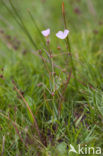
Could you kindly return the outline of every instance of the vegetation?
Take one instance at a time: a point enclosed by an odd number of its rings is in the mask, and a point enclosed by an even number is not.
[[[72,152],[69,154],[70,144],[74,146],[77,151],[78,145],[79,144],[84,147],[86,145],[89,147],[100,147],[103,151],[103,74],[102,70],[103,66],[103,15],[102,11],[103,9],[103,0],[96,1],[90,0],[63,0],[54,0],[50,1],[44,0],[34,0],[29,1],[25,0],[15,0],[14,2],[10,0],[1,0],[0,3],[0,152],[1,156],[69,156],[79,155]],[[61,30],[64,31],[66,28],[70,31],[68,36],[66,39],[62,40],[56,37],[56,33]],[[50,34],[47,38],[40,32],[49,28],[51,30]]]

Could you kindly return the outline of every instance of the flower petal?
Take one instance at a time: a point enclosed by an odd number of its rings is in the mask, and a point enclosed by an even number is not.
[[[60,31],[57,33],[56,34],[57,37],[61,39],[65,39],[67,36],[69,32],[69,30],[65,29],[64,32]]]
[[[64,35],[66,35],[66,37],[69,33],[69,30],[65,29],[64,31]]]
[[[42,35],[46,37],[50,35],[50,29],[48,27],[48,29],[41,31]]]
[[[62,31],[58,31],[60,32],[56,33],[56,36],[61,39],[64,39],[64,35]]]

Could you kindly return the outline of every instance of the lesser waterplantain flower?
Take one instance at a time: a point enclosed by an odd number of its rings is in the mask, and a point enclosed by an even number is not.
[[[65,29],[63,33],[63,31],[58,31],[60,32],[56,33],[56,36],[61,39],[65,39],[68,35],[69,34],[69,30]]]
[[[48,37],[50,34],[50,29],[48,27],[48,29],[41,31],[42,35],[46,37]]]

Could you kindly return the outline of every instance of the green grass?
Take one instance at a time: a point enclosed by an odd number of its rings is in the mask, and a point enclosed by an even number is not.
[[[65,6],[67,26],[70,31],[69,37],[70,41],[73,62],[76,72],[76,81],[74,77],[70,56],[66,54],[64,55],[60,55],[64,52],[68,52],[65,41],[57,39],[55,35],[59,30],[64,30],[64,26],[61,8],[62,0],[56,0],[49,1],[45,0],[45,2],[36,0],[35,1],[19,0],[12,3],[15,7],[14,10],[8,1],[5,1],[7,6],[10,10],[6,9],[4,4],[0,0],[0,154],[3,156],[51,156],[67,156],[80,155],[71,152],[69,155],[69,145],[72,144],[77,149],[78,144],[81,144],[81,146],[88,145],[88,147],[101,147],[103,151],[103,74],[102,70],[103,66],[103,12],[102,14],[103,6],[103,0],[96,1],[90,0],[64,0]],[[45,38],[42,36],[40,31],[47,29],[47,28],[51,28],[50,42],[50,50],[52,50],[52,56],[57,55],[56,57],[50,58],[48,55],[48,49]],[[28,11],[28,10],[32,13],[32,19]],[[38,136],[38,129],[39,127],[40,136]],[[78,90],[75,84],[75,81],[78,85]],[[49,74],[54,72],[53,77]],[[54,69],[52,66],[52,60],[54,64]],[[57,110],[61,105],[61,110]],[[58,49],[59,46],[62,49]],[[17,14],[15,11],[16,8]]]

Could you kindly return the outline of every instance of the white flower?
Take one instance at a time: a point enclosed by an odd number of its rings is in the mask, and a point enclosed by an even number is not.
[[[41,31],[42,35],[46,37],[48,37],[50,34],[50,29],[48,27],[48,29]]]
[[[58,31],[60,32],[56,33],[56,36],[61,39],[65,39],[69,33],[69,30],[65,29],[63,33],[63,31]]]

